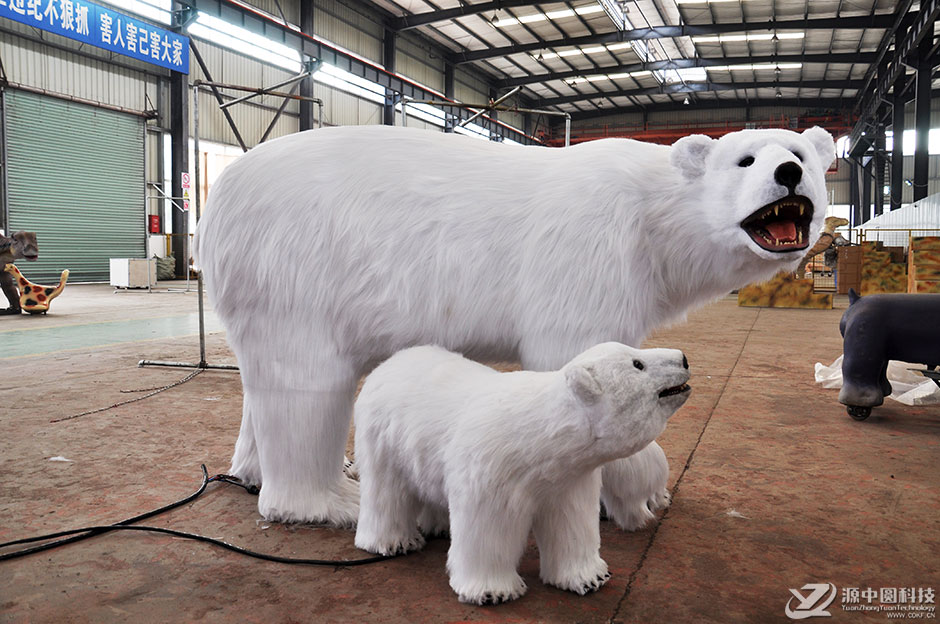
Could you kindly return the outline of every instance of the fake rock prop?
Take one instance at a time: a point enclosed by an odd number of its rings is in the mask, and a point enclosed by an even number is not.
[[[556,370],[588,347],[610,340],[638,346],[654,328],[681,320],[687,312],[746,284],[768,279],[780,270],[792,270],[822,225],[826,203],[824,173],[836,154],[831,136],[824,131],[746,130],[715,139],[690,135],[670,147],[617,139],[593,141],[560,150],[506,145],[449,134],[386,126],[358,126],[301,132],[259,145],[225,169],[211,191],[194,246],[211,298],[240,364],[244,395],[243,420],[230,472],[261,488],[259,510],[267,519],[351,524],[357,517],[357,485],[343,476],[343,453],[357,380],[373,364],[410,345],[435,344],[492,362],[519,359],[526,370]],[[646,491],[633,502],[639,509],[655,493]],[[605,489],[625,486],[605,476]],[[274,288],[278,297],[259,297]]]
[[[541,581],[582,595],[603,585],[609,577],[606,563],[599,556],[600,465],[635,453],[648,446],[664,429],[668,418],[685,402],[689,394],[687,361],[680,351],[668,349],[637,350],[617,343],[605,343],[587,350],[557,372],[499,372],[437,347],[416,347],[396,354],[367,377],[356,404],[356,449],[363,496],[355,546],[375,553],[390,554],[422,548],[424,541],[418,527],[433,533],[450,526],[451,542],[447,563],[451,586],[463,602],[481,604],[502,602],[520,597],[527,588],[516,569],[532,529],[539,545]]]

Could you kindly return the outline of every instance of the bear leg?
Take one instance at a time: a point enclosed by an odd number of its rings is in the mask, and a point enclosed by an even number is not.
[[[533,528],[539,550],[541,580],[545,583],[583,595],[598,589],[606,583],[610,576],[606,562],[599,555],[600,540],[599,525],[599,498],[601,481],[600,468],[567,484],[562,490],[553,494],[536,516]]]
[[[255,437],[254,426],[247,400],[243,404],[243,415],[230,469],[229,474],[236,477],[247,485],[261,486],[261,467]]]
[[[451,588],[457,593],[460,602],[479,605],[504,603],[521,597],[527,591],[527,585],[517,572],[517,567],[526,546],[532,519],[532,509],[518,501],[511,502],[492,487],[485,492],[456,501],[451,498],[450,511],[451,546],[448,552],[447,566]]]
[[[604,465],[602,470],[603,482],[601,493],[601,501],[609,519],[615,522],[621,529],[632,531],[640,529],[655,518],[654,512],[666,507],[670,504],[670,495],[666,487],[668,479],[668,462],[660,446],[655,441],[631,457],[615,460]]]
[[[417,523],[422,533],[427,537],[449,536],[449,521],[447,509],[436,505],[426,503],[422,507],[418,515]]]
[[[360,510],[355,539],[355,546],[366,551],[386,555],[398,555],[423,548],[425,541],[418,529],[417,517],[420,504],[417,498],[405,489],[403,480],[395,476],[393,472],[388,470],[387,464],[379,463],[379,469],[375,469],[373,461],[369,461],[360,466],[360,481],[361,495]]]
[[[345,477],[343,470],[343,458],[352,409],[356,379],[354,374],[330,383],[318,382],[316,374],[302,388],[280,387],[278,381],[270,378],[258,380],[244,369],[242,373],[246,409],[249,414],[260,465],[262,485],[259,497],[259,513],[271,521],[323,523],[343,527],[354,526],[358,517],[359,488],[357,483]]]

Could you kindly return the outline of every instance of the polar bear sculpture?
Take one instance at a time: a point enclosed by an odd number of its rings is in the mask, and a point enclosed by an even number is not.
[[[421,548],[424,543],[418,523],[429,523],[435,531],[449,518],[451,542],[447,563],[451,585],[461,601],[479,604],[504,602],[521,596],[527,587],[516,570],[532,529],[540,552],[540,577],[545,583],[583,594],[601,587],[609,577],[606,563],[599,556],[600,465],[641,451],[663,431],[667,420],[689,397],[689,368],[681,351],[669,349],[636,349],[612,342],[592,347],[557,372],[499,372],[436,346],[416,347],[400,352],[381,365],[367,378],[355,406],[356,448],[362,496],[355,546],[375,553],[392,554]]]
[[[260,489],[259,510],[267,519],[352,524],[358,514],[358,486],[343,476],[343,454],[358,378],[372,365],[409,346],[434,343],[478,359],[519,359],[528,370],[555,370],[592,345],[611,340],[638,346],[654,328],[682,319],[686,312],[738,287],[795,267],[826,215],[825,171],[835,156],[832,138],[826,131],[744,130],[713,140],[701,135],[683,138],[670,147],[616,139],[594,141],[562,149],[502,145],[449,134],[396,127],[360,126],[301,132],[259,145],[227,167],[213,187],[195,245],[209,294],[240,364],[244,395],[242,424],[230,471]]]

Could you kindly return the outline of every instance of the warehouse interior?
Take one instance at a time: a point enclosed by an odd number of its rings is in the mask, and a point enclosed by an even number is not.
[[[351,529],[271,522],[259,515],[256,496],[230,484],[211,482],[201,497],[144,523],[206,536],[279,557],[327,560],[326,567],[264,561],[171,535],[123,530],[23,557],[10,556],[19,546],[0,547],[0,617],[3,621],[526,622],[761,622],[830,615],[841,621],[934,617],[940,553],[940,408],[928,401],[895,402],[852,414],[820,376],[844,351],[839,321],[850,306],[849,292],[928,297],[940,292],[940,107],[934,70],[940,65],[940,4],[931,1],[843,0],[143,0],[0,0],[0,233],[37,232],[39,259],[15,264],[33,284],[61,285],[44,307],[0,317],[0,428],[0,544],[79,527],[110,525],[186,497],[201,486],[203,463],[211,476],[228,471],[243,409],[238,361],[192,257],[192,238],[217,179],[243,152],[294,133],[346,126],[402,126],[535,150],[560,150],[603,139],[632,139],[666,146],[695,133],[717,138],[745,129],[828,130],[836,141],[837,158],[825,175],[828,216],[846,219],[837,229],[847,245],[808,259],[807,272],[766,286],[749,284],[657,331],[639,347],[680,347],[692,363],[692,394],[659,439],[668,459],[671,504],[644,528],[629,533],[602,519],[601,550],[612,579],[585,597],[539,583],[539,555],[533,539],[519,565],[529,593],[507,605],[462,605],[447,582],[447,539],[431,539],[422,551],[361,566],[344,564],[370,555],[355,548]],[[500,370],[517,370],[519,362],[487,362]],[[940,316],[926,315],[923,326],[940,327]],[[346,455],[356,457],[351,433]]]

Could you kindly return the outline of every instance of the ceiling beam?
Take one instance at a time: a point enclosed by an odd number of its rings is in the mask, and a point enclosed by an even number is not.
[[[925,36],[934,36],[934,24],[940,16],[940,0],[927,0],[920,3],[920,9],[914,22],[907,31],[901,41],[895,41],[893,57],[889,60],[880,76],[874,64],[866,76],[864,92],[856,107],[859,117],[858,121],[850,136],[850,142],[853,156],[859,157],[866,148],[866,143],[860,140],[863,134],[870,129],[879,108],[891,91],[895,81],[905,72],[909,55],[916,54],[917,47]],[[883,48],[879,53],[886,56],[889,37],[882,44]]]
[[[890,13],[876,15],[835,18],[817,18],[746,23],[730,23],[670,26],[669,25],[577,37],[565,38],[462,52],[450,55],[448,60],[455,64],[465,63],[537,50],[543,50],[554,47],[604,44],[638,40],[645,40],[686,36],[712,35],[748,31],[792,30],[874,29],[889,28],[893,23],[894,15]]]
[[[578,94],[567,96],[536,100],[535,105],[540,108],[604,98],[707,92],[768,88],[834,89],[859,89],[864,84],[862,80],[796,80],[787,81],[739,82],[735,83],[697,82],[678,83],[645,88],[610,91],[601,91],[591,94]]]
[[[691,113],[705,110],[750,109],[766,107],[793,107],[831,111],[837,114],[843,114],[850,113],[855,104],[855,98],[773,98],[769,99],[735,100],[700,100],[687,106],[681,103],[669,103],[657,104],[654,112],[686,111]],[[619,114],[638,114],[642,112],[640,108],[626,107],[620,107],[570,113],[573,121],[580,121],[615,116]]]
[[[592,75],[625,73],[643,71],[649,71],[750,64],[801,63],[870,63],[877,57],[875,52],[858,53],[773,55],[744,57],[720,57],[668,60],[617,65],[598,68],[546,73],[496,80],[493,84],[498,88],[509,88],[517,86]]]
[[[544,3],[545,0],[497,0],[473,4],[466,4],[453,8],[407,15],[387,20],[386,24],[391,30],[402,31],[412,29],[424,25],[454,19],[459,17],[521,6],[532,6]]]

